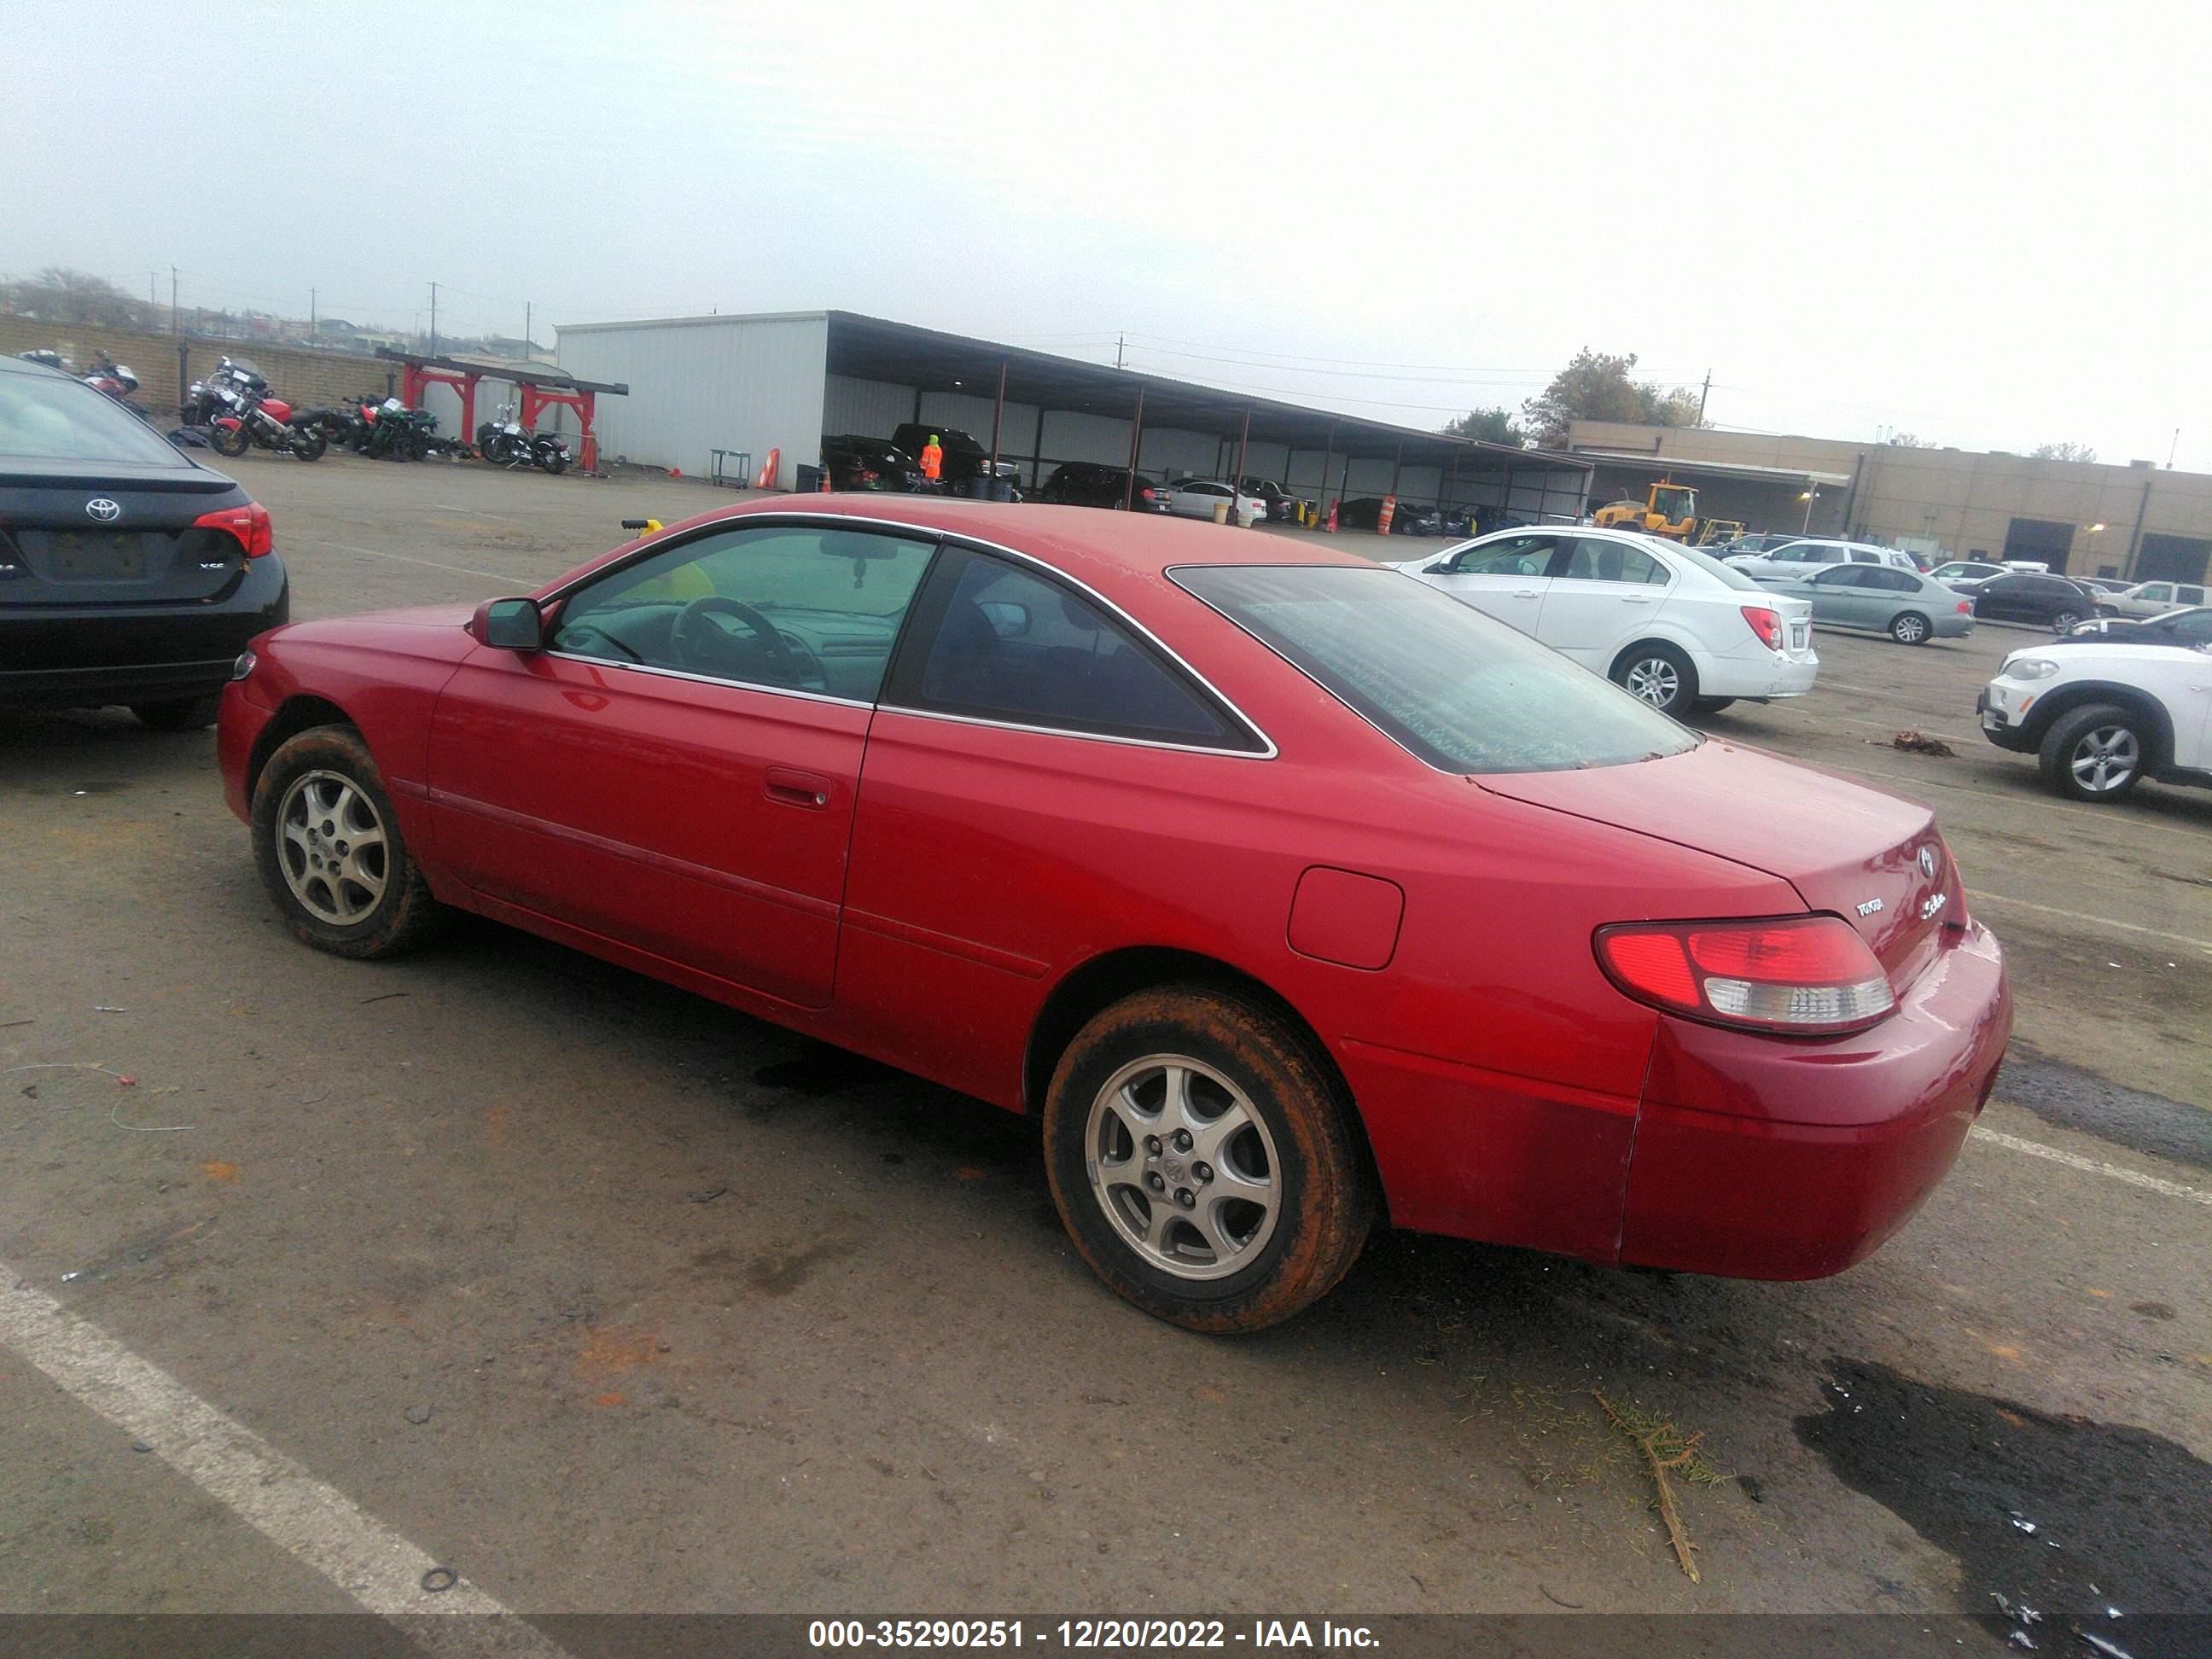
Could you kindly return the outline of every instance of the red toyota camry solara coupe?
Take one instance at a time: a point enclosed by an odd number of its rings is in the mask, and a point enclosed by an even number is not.
[[[1376,1222],[1600,1261],[1759,1279],[1824,1276],[1863,1258],[1904,1222],[1946,1172],[1994,1080],[2011,1023],[2003,969],[1925,808],[1688,730],[1522,635],[1403,575],[1311,545],[1146,515],[873,496],[752,504],[678,524],[519,599],[292,625],[257,640],[222,702],[221,763],[272,898],[308,945],[361,958],[416,946],[455,908],[530,930],[1040,1120],[1054,1200],[1083,1256],[1114,1290],[1152,1313],[1208,1332],[1254,1329],[1300,1310],[1346,1273]]]

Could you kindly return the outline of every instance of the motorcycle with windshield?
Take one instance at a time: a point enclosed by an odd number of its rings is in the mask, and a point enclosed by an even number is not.
[[[511,402],[501,404],[495,420],[480,424],[476,435],[478,452],[486,463],[507,467],[535,465],[554,476],[564,471],[569,463],[568,441],[560,434],[535,432],[525,428],[513,419],[514,405]]]

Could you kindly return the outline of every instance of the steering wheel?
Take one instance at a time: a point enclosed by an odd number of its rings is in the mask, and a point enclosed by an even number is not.
[[[688,669],[700,672],[731,672],[726,650],[737,637],[730,630],[705,622],[709,616],[727,616],[738,622],[759,643],[763,665],[769,678],[781,684],[799,688],[807,678],[808,666],[817,682],[823,678],[819,665],[811,660],[805,667],[785,638],[762,612],[744,602],[718,595],[705,595],[687,604],[672,625],[672,641],[677,655]],[[718,652],[725,653],[720,661],[715,660]]]

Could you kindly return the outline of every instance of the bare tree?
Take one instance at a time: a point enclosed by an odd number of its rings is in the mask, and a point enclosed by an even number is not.
[[[2063,441],[2040,444],[2029,452],[2031,459],[2087,463],[2096,461],[2096,453],[2094,447],[2075,442]]]
[[[34,276],[5,284],[7,308],[58,323],[95,326],[129,327],[146,322],[149,307],[106,279],[71,268],[54,266],[43,269]]]

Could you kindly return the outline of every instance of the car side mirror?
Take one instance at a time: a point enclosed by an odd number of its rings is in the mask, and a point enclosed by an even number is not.
[[[1452,563],[1449,560],[1443,560],[1423,568],[1423,574],[1455,574]]]
[[[496,648],[532,653],[544,647],[544,618],[536,600],[526,598],[489,600],[477,610],[474,631],[483,644]]]

